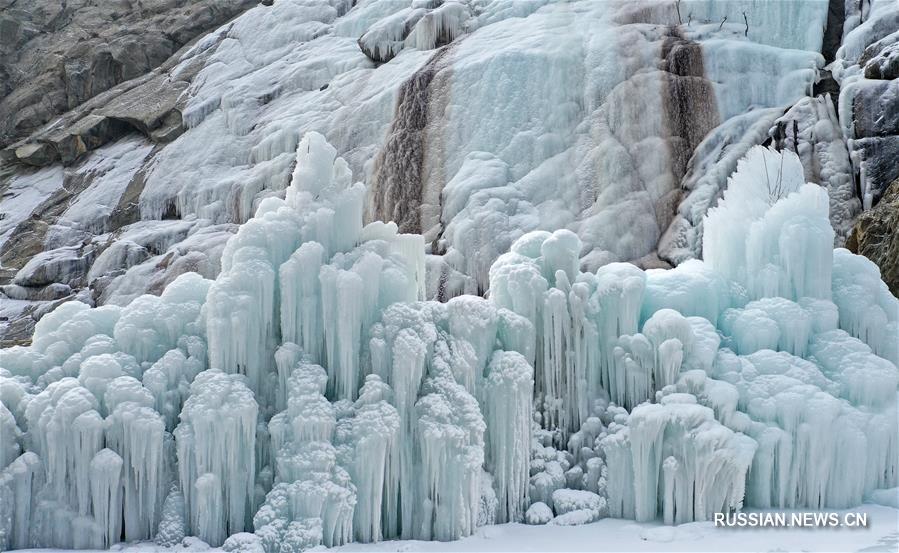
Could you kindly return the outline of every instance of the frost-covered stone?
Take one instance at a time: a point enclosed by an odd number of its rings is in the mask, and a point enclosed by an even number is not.
[[[577,511],[588,511],[592,513],[593,517],[591,521],[599,519],[605,512],[606,504],[605,499],[592,492],[581,490],[564,489],[553,492],[553,500],[554,510],[557,516],[563,515]]]
[[[528,460],[530,453],[533,386],[533,370],[524,357],[516,352],[498,352],[491,358],[484,390],[487,426],[488,461],[496,478],[498,509],[497,517],[500,522],[521,520],[527,505],[528,483]]]
[[[222,545],[222,550],[228,553],[265,553],[265,550],[259,537],[254,534],[242,532],[230,536]]]
[[[553,519],[553,511],[544,502],[534,502],[527,510],[525,516],[525,520],[528,524],[535,525],[547,524],[549,521]]]
[[[165,547],[172,547],[182,542],[187,534],[187,514],[183,494],[174,487],[169,493],[164,503],[158,531],[154,541],[159,545]]]
[[[563,514],[557,516],[548,522],[549,525],[566,526],[575,526],[587,524],[596,520],[595,513],[592,509],[579,509],[577,510],[569,511]]]

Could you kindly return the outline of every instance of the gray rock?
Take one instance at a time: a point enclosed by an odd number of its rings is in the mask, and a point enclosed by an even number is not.
[[[162,64],[183,46],[257,4],[257,0],[143,0],[139,2],[108,0],[98,2],[90,0],[30,0],[4,4],[0,16],[0,146],[6,146],[29,135],[61,114],[76,107],[121,83],[148,73]]]
[[[884,137],[869,137],[853,141],[853,154],[859,161],[862,179],[862,197],[869,194],[870,198],[865,200],[866,207],[875,206],[892,182],[899,177],[899,136],[886,136]]]
[[[15,159],[29,165],[38,166],[49,165],[58,159],[58,155],[56,151],[50,144],[38,142],[33,142],[15,148]]]
[[[899,135],[899,79],[889,81],[878,81],[859,89],[853,100],[854,133],[857,138],[880,136]]]
[[[857,89],[852,98],[852,140],[849,144],[859,183],[859,193],[868,209],[876,205],[893,181],[899,177],[899,86],[899,15],[898,10],[877,20],[874,26],[865,37],[870,40],[858,62],[867,81]]]
[[[54,148],[60,161],[65,164],[70,164],[87,152],[125,134],[130,130],[128,125],[123,122],[92,113],[81,119],[77,120],[74,124],[55,133],[50,135],[47,139]]]
[[[181,123],[180,112],[175,119],[170,119],[182,95],[188,86],[188,82],[181,80],[171,80],[168,75],[157,75],[151,80],[136,88],[130,90],[112,100],[104,107],[97,112],[99,116],[122,122],[134,128],[147,135],[162,126],[164,122],[168,122],[168,128],[176,121],[179,128]]]
[[[26,287],[13,284],[0,286],[0,291],[6,296],[11,299],[33,301],[51,301],[71,296],[74,293],[70,286],[60,283],[54,283],[43,287]]]
[[[899,39],[897,42],[885,47],[874,57],[866,63],[864,72],[865,78],[889,80],[899,78]]]
[[[881,201],[874,209],[864,212],[859,218],[845,246],[851,251],[866,256],[879,266],[882,278],[886,283],[894,296],[899,297],[899,178],[887,190]]]
[[[80,287],[85,285],[87,273],[95,257],[94,248],[66,247],[41,252],[33,257],[16,275],[13,281],[15,285],[26,287],[42,287],[58,283],[70,286]]]

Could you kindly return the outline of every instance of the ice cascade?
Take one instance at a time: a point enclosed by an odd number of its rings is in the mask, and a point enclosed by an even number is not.
[[[296,168],[284,198],[266,197],[223,250],[221,275],[213,282],[190,272],[173,281],[160,296],[141,296],[125,307],[64,303],[38,322],[32,346],[3,349],[0,387],[0,547],[106,548],[120,541],[155,539],[162,545],[199,539],[227,550],[296,553],[314,547],[397,538],[452,540],[469,535],[484,524],[512,521],[560,525],[583,524],[608,516],[681,523],[744,507],[844,508],[860,503],[866,493],[899,481],[896,398],[898,305],[870,261],[832,246],[826,189],[802,181],[802,168],[793,155],[757,147],[740,163],[723,198],[705,220],[706,261],[692,260],[670,270],[646,270],[620,262],[582,271],[580,238],[569,230],[526,232],[490,268],[489,299],[462,295],[444,303],[425,301],[425,250],[422,236],[401,234],[393,222],[362,225],[365,189],[322,136],[311,132],[298,143]]]

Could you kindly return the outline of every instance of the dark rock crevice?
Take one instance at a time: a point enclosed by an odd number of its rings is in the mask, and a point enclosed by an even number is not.
[[[845,10],[845,0],[829,0],[828,11],[821,52],[825,59],[826,64],[834,61],[836,53],[842,43],[843,33],[843,29],[846,15]]]

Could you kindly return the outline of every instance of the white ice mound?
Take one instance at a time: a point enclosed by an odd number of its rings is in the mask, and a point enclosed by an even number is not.
[[[553,506],[552,492],[561,488],[586,489],[590,459],[601,458],[608,472],[607,493],[610,514],[647,520],[662,516],[668,523],[707,519],[713,513],[749,505],[761,507],[843,507],[861,502],[866,492],[898,479],[896,393],[899,376],[894,360],[899,303],[885,288],[873,263],[842,250],[833,250],[826,190],[802,181],[801,167],[793,156],[758,147],[741,162],[722,201],[706,220],[708,260],[687,262],[672,270],[641,271],[629,265],[609,264],[590,274],[571,269],[568,259],[578,246],[566,231],[527,233],[491,267],[491,300],[530,320],[537,329],[534,359],[538,418],[543,428],[531,479],[531,499]],[[593,441],[585,439],[584,429],[592,414],[605,425]],[[837,475],[848,466],[866,467],[845,478]],[[628,417],[617,405],[633,411]]]
[[[790,151],[779,153],[762,147],[752,148],[733,175],[718,207],[710,209],[704,225],[703,252],[705,261],[723,276],[743,285],[747,289],[750,299],[778,296],[794,300],[805,297],[826,299],[831,297],[831,279],[833,232],[828,218],[829,204],[827,190],[815,184],[802,184],[803,174],[798,157]]]
[[[299,141],[295,173],[284,199],[268,197],[224,249],[221,275],[213,282],[191,273],[180,276],[158,296],[141,296],[126,307],[65,304],[39,321],[32,346],[3,349],[0,376],[0,547],[104,548],[124,539],[172,544],[194,536],[223,549],[297,553],[316,546],[396,538],[451,540],[470,535],[479,525],[510,521],[560,525],[585,524],[607,515],[680,523],[743,507],[849,508],[875,489],[895,487],[899,478],[896,346],[899,301],[890,295],[873,264],[844,250],[831,250],[826,191],[803,181],[795,159],[760,148],[749,153],[705,227],[709,260],[687,262],[668,272],[614,262],[591,272],[581,272],[582,241],[571,231],[525,233],[490,269],[489,299],[462,295],[445,303],[422,301],[426,281],[423,237],[398,233],[395,223],[361,224],[365,189],[322,137],[312,132]]]

